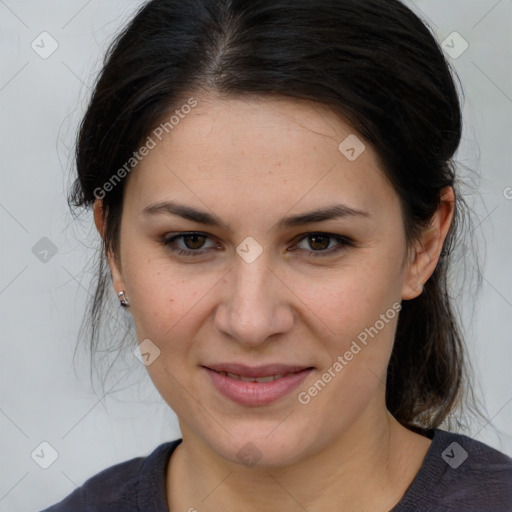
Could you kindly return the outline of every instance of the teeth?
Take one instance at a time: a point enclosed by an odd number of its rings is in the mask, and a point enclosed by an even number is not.
[[[289,374],[281,374],[273,376],[262,377],[258,378],[252,377],[244,377],[237,374],[226,372],[218,372],[222,375],[229,377],[233,379],[242,381],[247,382],[257,382],[261,383],[270,382],[277,379],[281,378],[286,375],[291,375]]]
[[[258,382],[262,383],[265,382],[270,382],[272,381],[280,378],[284,376],[282,375],[278,375],[274,376],[271,376],[254,379]]]

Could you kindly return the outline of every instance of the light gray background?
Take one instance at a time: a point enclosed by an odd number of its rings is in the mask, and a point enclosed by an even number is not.
[[[0,139],[1,143],[0,234],[1,238],[0,309],[2,339],[0,365],[0,511],[21,512],[38,510],[63,498],[90,476],[117,462],[150,453],[159,443],[180,437],[176,418],[154,389],[142,365],[137,360],[132,374],[121,382],[114,394],[104,397],[93,392],[89,384],[87,355],[80,355],[76,374],[71,363],[89,288],[90,274],[85,267],[93,256],[95,232],[91,215],[77,224],[69,214],[66,202],[75,133],[108,42],[142,2],[133,0],[33,0],[0,0]],[[512,174],[510,165],[512,153],[512,89],[511,0],[423,0],[410,3],[432,25],[440,42],[457,30],[470,46],[458,59],[449,58],[462,79],[466,95],[464,110],[466,128],[458,160],[481,174],[478,196],[467,198],[479,215],[480,225],[474,236],[482,236],[487,244],[483,286],[474,311],[466,314],[467,340],[489,415],[501,436],[489,427],[474,427],[474,437],[512,455],[512,392],[510,365],[512,358],[512,248]],[[51,56],[43,60],[30,45],[44,30],[50,33],[60,46]],[[45,471],[30,456],[44,440],[58,452],[58,459]],[[48,237],[59,251],[44,264],[31,250],[42,237]]]

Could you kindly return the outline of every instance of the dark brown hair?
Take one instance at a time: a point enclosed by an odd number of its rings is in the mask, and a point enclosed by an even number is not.
[[[226,96],[271,95],[314,101],[326,105],[350,123],[379,156],[385,173],[400,198],[408,249],[430,222],[440,203],[440,191],[448,185],[454,188],[456,198],[455,216],[436,269],[418,298],[403,302],[388,370],[386,400],[388,409],[399,422],[410,428],[439,426],[461,402],[464,391],[471,392],[470,382],[465,379],[466,365],[463,339],[447,280],[468,210],[459,192],[453,156],[460,142],[462,125],[459,98],[450,67],[430,30],[414,12],[397,0],[155,0],[145,3],[110,46],[78,134],[76,156],[78,176],[69,197],[71,207],[92,206],[100,189],[130,158],[154,127],[186,98],[211,90]],[[95,293],[85,322],[91,339],[91,353],[98,351],[105,318],[105,293],[113,294],[104,255],[111,250],[117,257],[124,188],[128,176],[107,193],[102,193],[106,230],[99,260]]]

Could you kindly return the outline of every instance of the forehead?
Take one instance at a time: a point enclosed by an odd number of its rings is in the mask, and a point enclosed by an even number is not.
[[[318,103],[282,98],[223,98],[211,96],[196,96],[197,105],[179,117],[175,115],[173,124],[161,125],[158,138],[151,132],[155,145],[130,174],[125,193],[131,205],[141,209],[150,202],[185,196],[196,204],[226,204],[238,209],[243,206],[248,212],[271,206],[288,211],[296,205],[301,209],[327,201],[342,202],[348,206],[371,211],[396,206],[397,197],[385,176],[375,152],[351,126],[327,107]]]

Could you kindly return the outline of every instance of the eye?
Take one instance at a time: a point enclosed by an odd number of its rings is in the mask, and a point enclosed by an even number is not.
[[[300,241],[307,241],[309,246],[315,250],[304,249],[314,257],[323,257],[332,255],[341,251],[348,247],[352,247],[355,243],[350,239],[344,236],[318,232],[320,233],[309,233],[300,239]],[[335,241],[337,245],[329,247],[331,241]]]
[[[354,241],[344,236],[318,232],[320,233],[309,233],[299,239],[299,242],[307,241],[309,246],[314,250],[302,249],[298,250],[307,252],[314,257],[322,257],[329,256],[342,251],[348,247],[354,247]],[[162,241],[163,245],[169,248],[171,251],[180,256],[191,256],[195,257],[204,255],[204,245],[206,240],[211,239],[208,235],[198,232],[189,232],[176,235],[169,237],[165,237]],[[176,242],[181,241],[185,246],[184,248]],[[336,242],[336,245],[329,247],[332,242]],[[296,251],[295,245],[290,251]],[[214,245],[213,248],[218,247],[218,245]]]
[[[203,255],[203,252],[199,252],[198,249],[201,249],[204,244],[204,240],[209,238],[209,236],[198,232],[191,232],[187,233],[183,233],[169,238],[165,237],[162,243],[172,251],[181,256],[198,256]],[[176,246],[176,241],[180,239],[185,243],[185,250]]]

